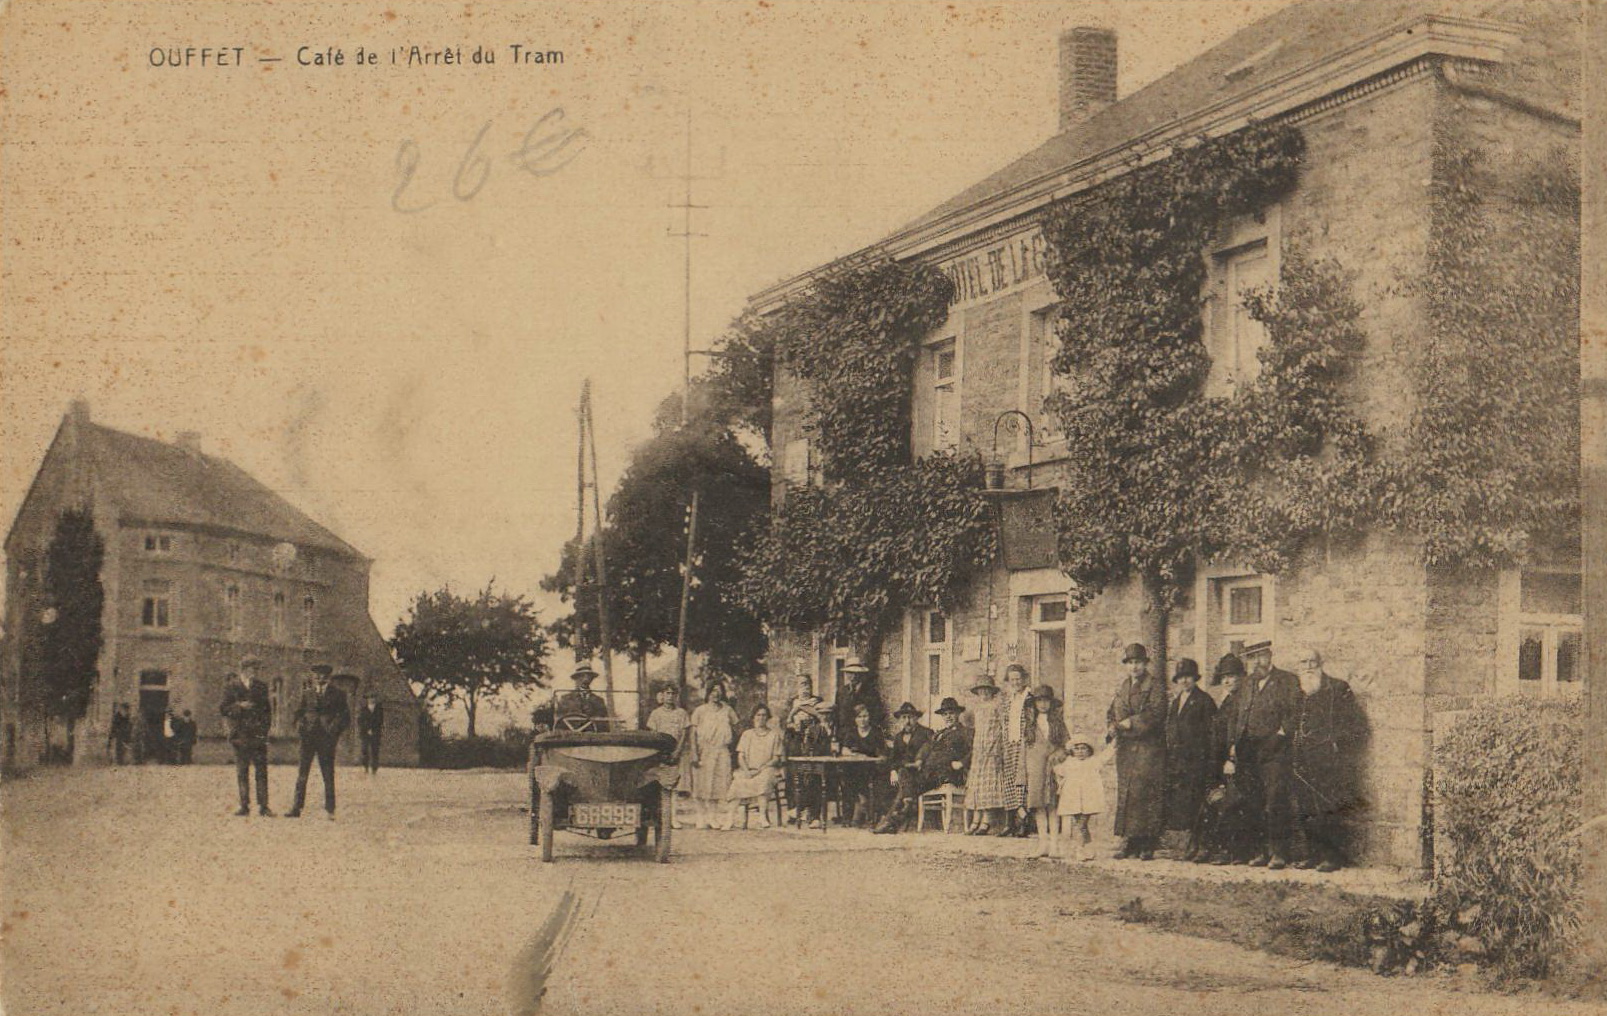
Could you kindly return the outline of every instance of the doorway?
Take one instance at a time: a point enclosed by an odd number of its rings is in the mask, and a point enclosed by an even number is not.
[[[167,743],[165,735],[165,721],[170,701],[167,672],[159,670],[141,671],[140,678],[137,724],[135,735],[135,760],[138,764],[149,758],[161,763],[167,762]]]

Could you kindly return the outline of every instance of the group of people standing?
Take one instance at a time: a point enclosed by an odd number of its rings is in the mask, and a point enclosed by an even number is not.
[[[1164,831],[1184,833],[1184,859],[1202,863],[1247,864],[1277,870],[1291,865],[1297,829],[1306,847],[1296,866],[1331,872],[1345,865],[1344,822],[1363,806],[1358,779],[1359,754],[1366,737],[1366,720],[1348,684],[1325,673],[1319,652],[1305,648],[1294,654],[1298,676],[1272,666],[1270,658],[1261,657],[1250,674],[1239,657],[1229,652],[1218,663],[1212,678],[1227,689],[1220,703],[1198,687],[1201,675],[1194,659],[1180,659],[1168,689],[1159,677],[1151,675],[1147,648],[1137,642],[1125,648],[1121,662],[1129,669],[1107,712],[1107,738],[1115,747],[1117,798],[1114,832],[1123,841],[1116,857],[1151,860]]]
[[[188,765],[193,761],[193,750],[198,738],[198,727],[189,709],[178,713],[170,709],[155,713],[143,713],[136,719],[128,702],[121,702],[115,706],[108,730],[107,749],[116,765],[124,765],[131,755],[135,765],[150,761],[175,765]]]

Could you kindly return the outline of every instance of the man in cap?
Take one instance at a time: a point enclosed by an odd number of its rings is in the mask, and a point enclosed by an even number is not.
[[[1147,648],[1138,642],[1126,646],[1121,661],[1129,669],[1107,712],[1107,738],[1116,742],[1117,800],[1114,833],[1125,840],[1116,857],[1152,860],[1155,844],[1164,827],[1165,779],[1165,736],[1167,696],[1163,681],[1150,675]]]
[[[289,818],[299,817],[303,809],[308,778],[312,762],[316,757],[324,789],[324,802],[327,818],[334,820],[336,803],[335,781],[335,752],[339,738],[350,723],[349,705],[343,692],[330,682],[332,668],[325,663],[312,666],[313,684],[304,690],[293,717],[300,735],[300,750],[293,808],[285,816]]]
[[[892,804],[875,832],[895,832],[891,825],[898,821],[899,803],[917,792],[919,756],[933,736],[931,730],[918,722],[922,712],[907,700],[893,714],[896,726],[887,756],[889,783],[894,792]]]
[[[1241,776],[1249,804],[1255,811],[1257,828],[1262,838],[1263,848],[1249,864],[1277,870],[1287,867],[1289,842],[1293,834],[1292,740],[1298,728],[1303,694],[1297,677],[1271,665],[1269,653],[1257,660],[1254,670],[1242,685],[1235,726],[1234,748],[1237,772]]]
[[[833,734],[841,740],[855,729],[855,714],[858,707],[863,706],[868,710],[872,729],[877,737],[885,736],[888,729],[886,708],[869,667],[856,658],[849,660],[844,669],[845,684],[833,708]]]
[[[900,769],[897,796],[884,820],[875,831],[879,833],[898,833],[912,818],[920,795],[943,785],[963,786],[971,753],[971,736],[960,722],[963,709],[953,697],[945,697],[936,713],[944,718],[945,725],[935,733],[928,733],[911,769]]]
[[[576,687],[560,697],[555,706],[555,716],[560,728],[581,729],[602,729],[602,725],[592,722],[597,719],[605,719],[610,715],[607,706],[603,699],[590,689],[598,673],[588,664],[581,664],[571,676]]]
[[[268,687],[256,676],[261,660],[251,655],[241,660],[238,672],[228,675],[222,697],[220,711],[227,723],[229,737],[235,756],[239,802],[237,817],[250,815],[251,771],[255,767],[255,786],[259,814],[270,817],[274,814],[269,807],[267,768],[267,743],[272,717]]]

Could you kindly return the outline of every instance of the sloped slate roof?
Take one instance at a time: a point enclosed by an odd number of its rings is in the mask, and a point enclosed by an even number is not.
[[[116,507],[118,519],[210,527],[264,536],[302,546],[321,548],[361,559],[362,553],[302,513],[289,502],[227,460],[90,423],[83,428],[84,449],[91,460],[100,494]]]
[[[914,231],[1083,161],[1122,147],[1150,132],[1208,108],[1246,95],[1272,80],[1315,63],[1337,51],[1432,15],[1490,20],[1540,28],[1526,37],[1510,77],[1539,101],[1577,111],[1579,8],[1565,0],[1303,0],[1248,26],[1201,55],[1048,141],[897,231],[894,236]]]

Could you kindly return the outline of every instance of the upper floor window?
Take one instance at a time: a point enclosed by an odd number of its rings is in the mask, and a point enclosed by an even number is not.
[[[235,565],[239,564],[241,556],[241,545],[239,540],[230,540],[226,545],[226,559],[228,564]]]
[[[958,445],[960,433],[959,419],[960,397],[960,382],[957,343],[952,337],[929,347],[927,353],[932,366],[933,392],[933,415],[932,446],[934,450],[952,449]]]
[[[302,602],[302,628],[301,639],[303,648],[310,648],[314,647],[315,623],[315,599],[311,596],[305,596]]]
[[[234,583],[229,583],[225,588],[225,624],[228,637],[235,638],[240,635],[242,627],[242,602],[240,586]]]
[[[172,584],[169,580],[152,579],[143,581],[143,595],[141,613],[141,625],[146,628],[165,629],[170,627],[172,622]]]
[[[1233,220],[1222,233],[1223,243],[1210,254],[1204,339],[1211,362],[1206,394],[1220,398],[1235,394],[1259,375],[1261,365],[1257,354],[1268,342],[1266,326],[1253,318],[1245,305],[1246,292],[1274,287],[1279,276],[1278,234],[1279,218],[1275,210],[1259,218],[1246,216]]]
[[[1050,397],[1068,387],[1068,379],[1054,371],[1053,364],[1060,347],[1054,327],[1054,321],[1059,308],[1053,305],[1031,312],[1028,322],[1028,364],[1032,375],[1028,379],[1031,401],[1026,410],[1035,422],[1037,443],[1045,444],[1064,438],[1058,415],[1046,405]]]
[[[282,641],[285,637],[286,631],[286,598],[284,592],[274,592],[272,600],[272,607],[270,631],[272,640],[276,642]]]
[[[1507,572],[1502,576],[1500,595],[1500,620],[1502,651],[1501,676],[1506,687],[1522,694],[1544,697],[1577,695],[1582,685],[1582,574],[1577,570],[1533,568]]]
[[[143,539],[144,550],[148,553],[157,554],[169,554],[172,550],[172,535],[163,533],[146,533]]]

